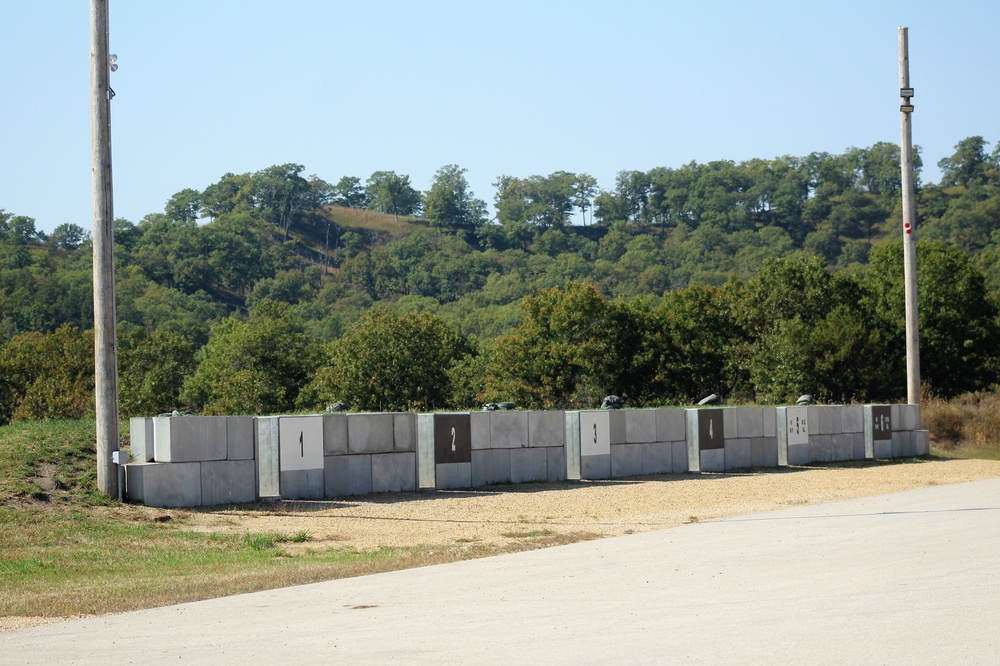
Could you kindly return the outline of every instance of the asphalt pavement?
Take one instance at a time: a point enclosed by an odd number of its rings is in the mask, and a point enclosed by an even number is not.
[[[689,524],[681,527],[490,558],[334,581],[57,624],[0,634],[0,664],[286,664],[340,663],[351,664],[667,663],[900,664],[999,663],[1000,654],[1000,478]]]

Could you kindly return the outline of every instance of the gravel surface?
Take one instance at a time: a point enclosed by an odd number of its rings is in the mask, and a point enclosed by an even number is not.
[[[1000,477],[1000,461],[936,459],[805,467],[723,474],[680,474],[620,480],[498,486],[470,491],[444,491],[375,495],[332,501],[265,504],[250,508],[160,512],[177,518],[184,528],[216,532],[297,534],[305,531],[311,537],[306,543],[282,543],[284,550],[339,548],[372,549],[383,547],[478,545],[506,545],[537,535],[552,536],[554,542],[610,536],[668,528],[694,521],[895,492],[920,487]],[[0,618],[0,632],[67,618]]]

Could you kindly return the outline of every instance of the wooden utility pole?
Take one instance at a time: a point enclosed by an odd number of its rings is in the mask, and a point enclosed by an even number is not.
[[[113,94],[110,83],[108,0],[91,0],[91,94],[93,238],[95,377],[97,460],[97,479],[99,491],[112,498],[118,494],[118,476],[111,454],[119,449],[115,287],[113,252],[113,210],[110,111],[110,105]]]
[[[914,170],[911,121],[913,110],[911,99],[914,95],[909,80],[908,41],[908,28],[901,26],[898,30],[900,94],[901,138],[901,171],[904,265],[907,390],[907,403],[920,404],[921,392],[919,342],[916,249],[916,228]]]

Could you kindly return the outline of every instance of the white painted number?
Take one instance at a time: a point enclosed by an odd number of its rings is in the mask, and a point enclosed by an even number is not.
[[[453,452],[457,452],[456,441],[456,431],[455,427],[451,427],[451,449]]]

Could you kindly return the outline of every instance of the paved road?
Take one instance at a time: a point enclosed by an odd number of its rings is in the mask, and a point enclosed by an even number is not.
[[[0,664],[33,664],[408,663],[422,664],[542,662],[549,663],[861,663],[999,663],[1000,650],[1000,478],[687,525],[683,527],[511,555],[263,592],[0,634]]]

